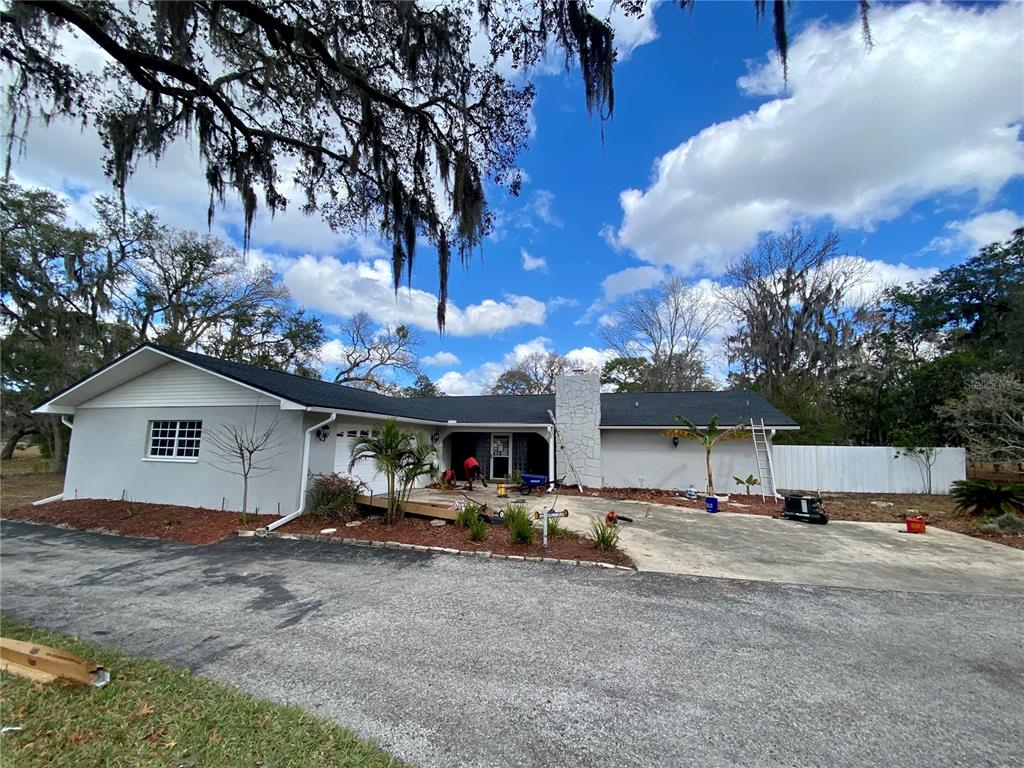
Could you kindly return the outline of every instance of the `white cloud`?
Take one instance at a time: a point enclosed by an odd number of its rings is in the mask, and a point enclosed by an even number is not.
[[[653,286],[665,277],[664,271],[659,268],[650,266],[640,266],[627,268],[606,277],[602,282],[604,301],[613,301],[621,297]]]
[[[857,268],[863,270],[863,277],[849,295],[850,301],[860,301],[869,300],[888,287],[909,285],[932,277],[938,270],[932,267],[913,267],[903,263],[893,264],[881,260],[873,259],[869,260],[859,256],[846,256],[839,259],[854,262]]]
[[[618,63],[625,62],[637,48],[652,42],[658,38],[658,30],[655,22],[654,5],[649,2],[645,3],[640,16],[630,16],[624,13],[620,4],[611,0],[600,0],[592,6],[594,14],[608,21],[615,34],[614,41]]]
[[[427,365],[434,366],[452,366],[457,365],[461,362],[455,354],[445,351],[440,351],[434,354],[422,357],[421,362]]]
[[[738,82],[743,92],[774,98],[751,113],[707,128],[656,160],[653,179],[647,190],[627,189],[619,196],[625,217],[614,240],[649,263],[671,265],[683,272],[720,272],[729,258],[751,246],[761,231],[784,229],[797,221],[830,219],[839,226],[867,228],[900,215],[915,203],[935,194],[975,192],[984,202],[1024,169],[1024,146],[1018,135],[1024,115],[1024,73],[1020,56],[1023,40],[1020,5],[1010,3],[977,9],[934,4],[882,5],[872,11],[873,49],[864,46],[858,21],[836,26],[811,25],[795,37],[790,50],[788,92],[773,52]]]
[[[344,261],[331,257],[316,257],[308,255],[291,261],[282,270],[285,283],[298,303],[329,315],[347,317],[364,310],[377,322],[394,324],[403,323],[427,330],[436,330],[436,295],[420,289],[401,287],[396,294],[393,288],[391,263],[383,259],[368,261]],[[464,307],[448,302],[446,332],[455,336],[489,335],[505,329],[523,325],[542,325],[546,318],[546,307],[543,302],[528,296],[506,294],[502,300],[489,299]]]
[[[582,365],[586,367],[592,367],[601,368],[607,362],[616,356],[615,350],[607,349],[603,349],[599,350],[590,346],[585,346],[569,350],[565,356],[571,361]]]
[[[1015,229],[1024,227],[1024,217],[1008,208],[977,215],[969,219],[947,223],[946,228],[949,234],[932,239],[929,248],[948,251],[958,248],[973,251],[990,244],[1007,240]]]
[[[546,301],[546,305],[549,310],[553,310],[564,307],[574,307],[579,306],[580,302],[579,300],[574,298],[561,296],[557,296]]]
[[[562,227],[563,223],[554,213],[552,209],[555,197],[554,193],[549,190],[544,189],[540,189],[535,191],[529,203],[525,209],[526,212],[533,215],[545,224],[556,227]]]
[[[521,249],[522,268],[527,271],[533,271],[538,270],[546,273],[548,269],[547,263],[545,258],[532,256],[525,248]]]

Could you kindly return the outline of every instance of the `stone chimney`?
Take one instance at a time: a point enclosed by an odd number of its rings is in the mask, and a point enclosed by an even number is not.
[[[600,400],[600,376],[596,374],[575,375],[560,375],[555,377],[556,464],[558,476],[565,476],[567,482],[579,482],[586,486],[602,487],[601,447],[599,426],[601,417]]]

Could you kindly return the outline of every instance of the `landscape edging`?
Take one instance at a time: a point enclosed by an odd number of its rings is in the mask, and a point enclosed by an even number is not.
[[[276,538],[288,540],[320,541],[354,546],[409,550],[466,556],[509,560],[523,562],[538,562],[587,567],[597,567],[612,570],[635,572],[635,568],[597,561],[583,560],[574,560],[546,557],[498,554],[485,550],[463,550],[445,547],[420,545],[391,541],[384,541],[349,538],[339,538],[328,535],[316,534],[280,533],[275,531],[255,530],[239,530],[236,534],[240,537]]]

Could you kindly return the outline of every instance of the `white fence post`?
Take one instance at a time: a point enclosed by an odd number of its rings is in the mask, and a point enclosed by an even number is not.
[[[777,482],[779,489],[833,492],[891,493],[924,493],[927,485],[920,466],[915,457],[904,455],[899,447],[877,446],[820,446],[774,445],[772,449]],[[938,449],[932,472],[933,493],[947,494],[953,481],[966,479],[966,457],[964,448],[944,447]]]

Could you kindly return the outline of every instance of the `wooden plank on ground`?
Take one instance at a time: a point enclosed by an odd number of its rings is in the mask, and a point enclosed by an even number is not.
[[[447,506],[424,502],[409,501],[405,505],[405,510],[407,514],[443,519],[451,521],[456,519],[456,512]],[[376,509],[387,509],[387,497],[383,495],[377,496],[360,495],[355,498],[358,504]]]
[[[44,682],[58,677],[65,678],[86,685],[103,685],[110,678],[104,669],[77,656],[59,649],[35,643],[4,638],[0,638],[0,660],[5,670],[35,680]]]

